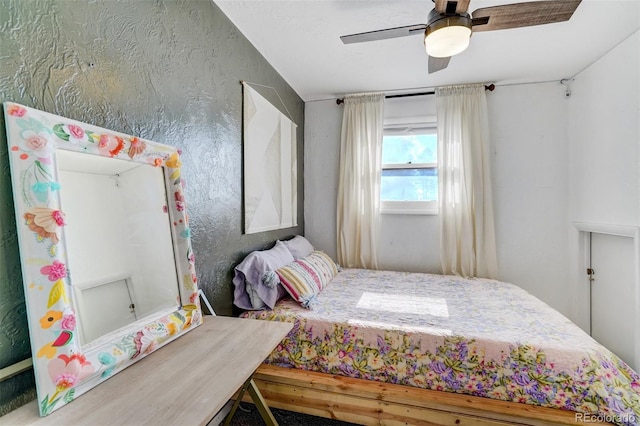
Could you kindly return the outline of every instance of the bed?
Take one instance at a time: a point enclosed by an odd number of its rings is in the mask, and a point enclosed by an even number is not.
[[[261,309],[245,311],[242,317],[294,323],[293,330],[271,354],[256,375],[257,383],[270,406],[363,424],[538,424],[613,423],[623,425],[640,425],[640,376],[613,354],[556,311],[518,287],[499,281],[413,273],[346,269],[336,274],[317,269],[317,275],[327,275],[308,300],[295,293]],[[286,288],[289,276],[280,267],[277,271],[279,284]],[[303,274],[314,274],[312,267],[300,268]],[[298,257],[293,263],[303,263],[308,257]]]

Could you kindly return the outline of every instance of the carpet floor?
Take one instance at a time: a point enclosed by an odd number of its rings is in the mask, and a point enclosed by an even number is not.
[[[280,426],[355,426],[351,423],[308,415],[282,410],[272,408],[271,410],[275,418]],[[254,404],[248,403],[241,403],[231,422],[231,426],[260,426],[265,424],[256,408]]]

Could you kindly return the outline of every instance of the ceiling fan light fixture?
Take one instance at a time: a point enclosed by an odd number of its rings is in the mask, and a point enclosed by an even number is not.
[[[467,16],[455,16],[445,17],[429,24],[426,29],[425,34],[425,43],[426,51],[429,56],[437,58],[450,57],[460,53],[466,49],[469,45],[471,33],[471,19]]]

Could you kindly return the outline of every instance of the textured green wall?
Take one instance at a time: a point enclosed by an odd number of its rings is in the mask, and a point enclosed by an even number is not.
[[[63,116],[182,148],[183,173],[199,282],[219,315],[233,314],[231,281],[233,267],[250,251],[269,247],[273,241],[304,232],[302,184],[304,104],[298,96],[213,3],[207,0],[131,0],[127,1],[45,0],[0,0],[0,101],[13,101]],[[298,227],[253,235],[242,235],[242,93],[240,79],[276,88],[298,127]],[[30,356],[3,116],[0,120],[0,284],[0,369]],[[34,397],[32,371],[0,383],[0,415]],[[260,93],[282,110],[282,104],[273,90],[255,87]]]

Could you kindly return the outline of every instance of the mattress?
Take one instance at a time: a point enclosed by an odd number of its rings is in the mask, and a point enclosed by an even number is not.
[[[242,316],[257,319],[293,322],[294,328],[267,359],[266,363],[332,374],[523,403],[591,414],[602,420],[625,425],[640,424],[640,376],[614,354],[594,340],[564,316],[525,291],[511,284],[492,280],[413,273],[348,269],[339,273],[319,295],[312,310],[304,308],[289,298],[281,299],[272,310],[246,312]]]

